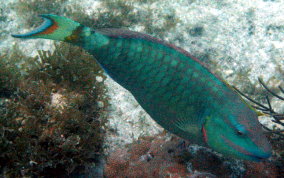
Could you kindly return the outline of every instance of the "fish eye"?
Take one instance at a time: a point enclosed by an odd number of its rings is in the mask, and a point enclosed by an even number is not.
[[[245,133],[239,130],[237,131],[237,135],[241,136],[245,135],[243,134]]]
[[[238,124],[235,128],[236,134],[239,136],[243,136],[247,134],[247,131],[243,125]]]

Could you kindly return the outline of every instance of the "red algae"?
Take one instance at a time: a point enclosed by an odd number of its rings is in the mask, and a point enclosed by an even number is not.
[[[224,158],[220,155],[213,152],[209,149],[198,146],[189,145],[189,143],[183,143],[183,140],[174,136],[170,139],[162,135],[140,138],[138,141],[114,152],[109,155],[104,172],[106,177],[169,177],[173,178],[188,177],[228,177],[232,176],[255,177],[270,177],[275,178],[280,176],[279,171],[273,162],[268,161],[257,163],[246,161],[240,163],[236,163],[232,160]]]

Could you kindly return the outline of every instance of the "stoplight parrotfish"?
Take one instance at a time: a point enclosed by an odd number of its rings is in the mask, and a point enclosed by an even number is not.
[[[12,35],[13,37],[27,39],[42,38],[63,41],[82,47],[95,57],[98,62],[112,79],[131,92],[137,101],[152,118],[165,129],[178,136],[197,144],[207,146],[224,155],[230,157],[254,161],[260,161],[271,156],[271,147],[268,141],[262,132],[261,126],[258,121],[256,112],[249,107],[233,89],[216,75],[209,70],[206,65],[191,55],[186,51],[167,42],[142,33],[121,29],[92,29],[70,19],[63,17],[49,14],[40,16],[44,19],[43,24],[34,30],[28,33],[19,35]]]

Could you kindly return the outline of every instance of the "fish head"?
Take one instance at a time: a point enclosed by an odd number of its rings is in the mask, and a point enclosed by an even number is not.
[[[202,128],[202,132],[206,143],[210,147],[216,151],[226,156],[234,158],[247,160],[259,162],[270,157],[272,153],[270,144],[267,139],[264,135],[260,124],[258,120],[257,115],[254,111],[248,109],[238,113],[222,114],[218,113],[207,117]]]

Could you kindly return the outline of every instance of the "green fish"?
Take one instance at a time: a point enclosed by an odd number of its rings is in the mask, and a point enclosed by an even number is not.
[[[108,74],[115,81],[132,93],[135,98],[142,107],[157,123],[170,132],[175,134],[194,143],[209,147],[225,156],[254,161],[261,161],[271,156],[271,147],[268,141],[264,135],[256,112],[247,104],[242,99],[233,89],[217,76],[208,69],[206,65],[191,55],[186,51],[164,41],[142,33],[121,29],[110,28],[108,29],[92,29],[70,19],[55,15],[40,15],[44,20],[42,25],[32,31],[25,34],[15,35],[11,36],[25,39],[38,38],[57,40],[67,42],[82,47],[95,57],[98,62]]]

